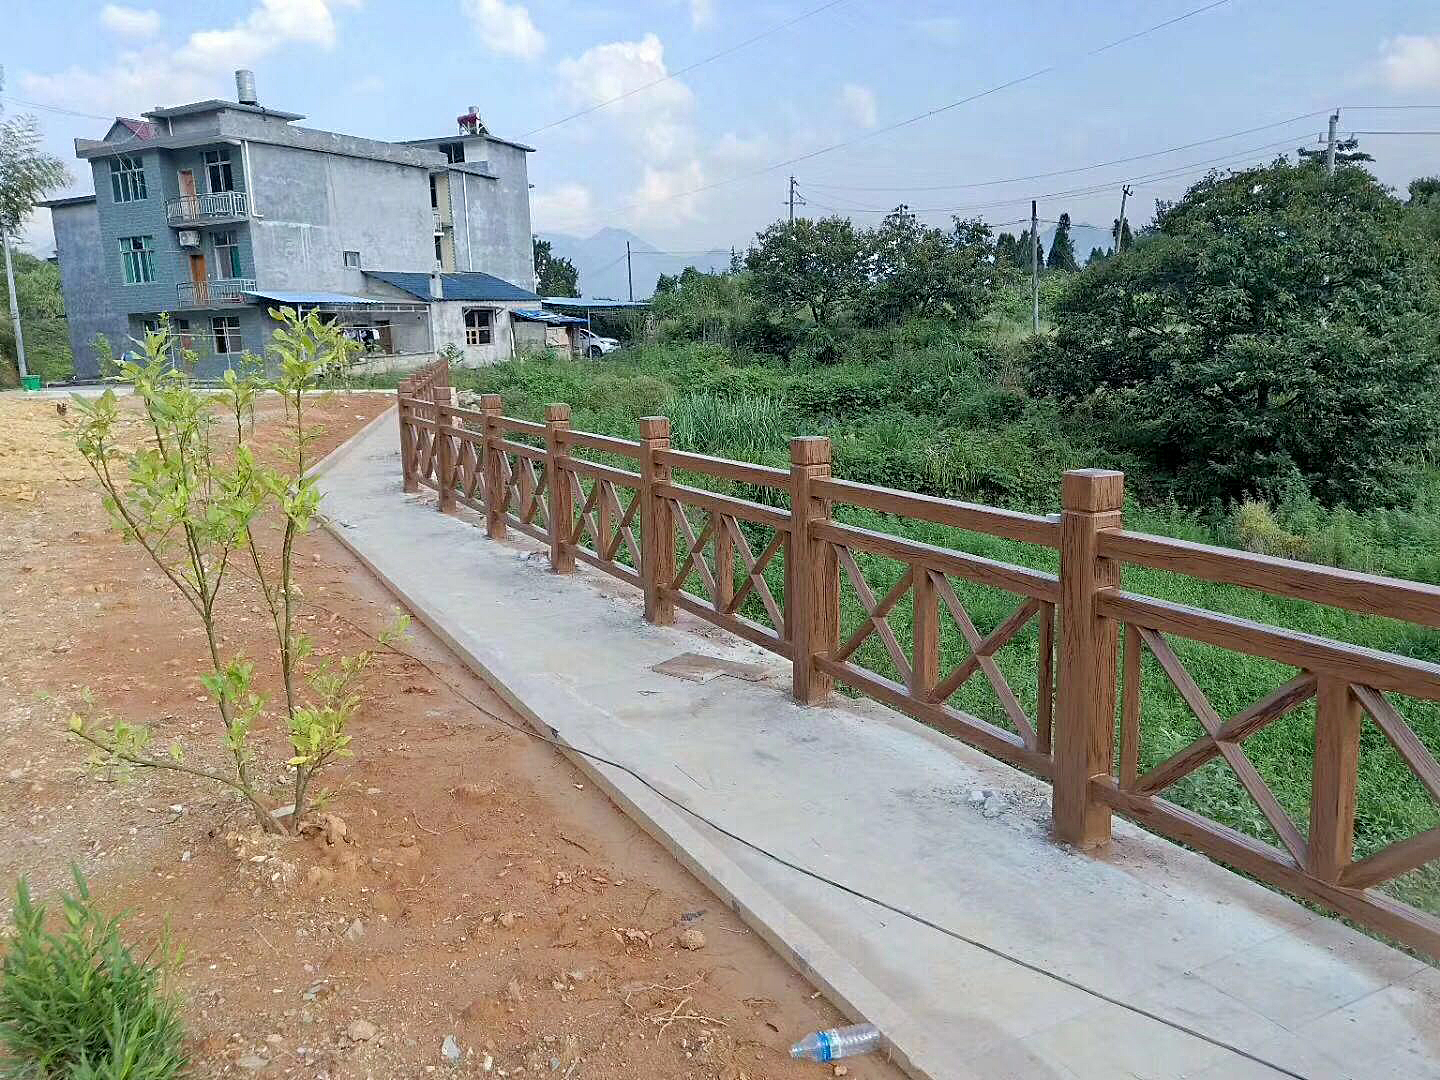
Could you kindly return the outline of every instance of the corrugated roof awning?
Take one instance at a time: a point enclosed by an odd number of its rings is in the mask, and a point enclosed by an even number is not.
[[[580,318],[534,309],[514,309],[510,312],[512,317],[527,321],[542,322],[552,325],[584,325],[586,320]]]
[[[390,301],[374,298],[327,292],[290,292],[254,290],[246,293],[247,296],[287,304],[309,306],[389,306]]]

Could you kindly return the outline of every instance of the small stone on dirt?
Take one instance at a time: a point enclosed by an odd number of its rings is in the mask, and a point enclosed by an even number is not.
[[[454,1035],[446,1035],[442,1043],[441,1052],[443,1058],[450,1063],[458,1063],[462,1055],[461,1049]]]
[[[982,812],[983,816],[990,819],[997,818],[1003,813],[1006,808],[1006,803],[1003,797],[998,794],[991,794],[985,801],[983,805]]]
[[[692,951],[703,949],[706,944],[706,939],[702,931],[697,928],[689,927],[682,931],[678,937],[678,943],[681,948]]]
[[[359,1042],[369,1041],[377,1036],[378,1030],[374,1024],[363,1019],[357,1019],[350,1024],[347,1029],[347,1034],[352,1041]]]
[[[357,918],[352,921],[344,932],[344,937],[352,943],[360,941],[365,935],[366,931],[363,922]]]
[[[258,1055],[251,1054],[243,1057],[237,1060],[236,1065],[244,1070],[252,1072],[258,1072],[264,1069],[269,1063],[267,1059]]]
[[[834,1076],[839,1077],[848,1076],[849,1072],[848,1067],[844,1065],[836,1065],[834,1068]]]

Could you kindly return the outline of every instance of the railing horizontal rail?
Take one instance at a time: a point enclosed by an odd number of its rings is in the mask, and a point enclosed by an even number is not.
[[[568,447],[582,447],[637,459],[641,456],[640,443],[593,433],[567,430],[559,438],[560,445]]]
[[[1098,601],[1099,612],[1108,618],[1305,669],[1326,673],[1342,679],[1427,700],[1440,700],[1440,665],[1394,654],[1157,599],[1119,591],[1101,591]]]
[[[670,590],[670,596],[676,606],[761,647],[787,658],[793,655],[790,643],[769,629],[742,616],[715,611],[713,607],[702,598],[683,590]]]
[[[814,483],[814,496],[858,507],[1053,548],[1059,548],[1060,528],[1057,518],[1021,513],[975,504],[835,479],[822,479]]]
[[[655,493],[658,497],[670,499],[680,503],[719,512],[739,519],[781,530],[788,530],[791,526],[790,514],[786,511],[740,499],[682,485],[664,483],[655,486]]]
[[[541,437],[546,435],[547,429],[544,424],[537,423],[514,418],[501,416],[494,419],[497,427],[502,431],[526,434]]]
[[[701,473],[752,485],[788,490],[790,479],[789,471],[700,454],[665,449],[655,455],[659,464],[688,471]]]
[[[547,453],[545,449],[501,439],[498,444],[501,451],[542,463],[547,460]]]
[[[1170,571],[1201,580],[1244,587],[1362,613],[1400,619],[1440,629],[1440,586],[1391,578],[1299,561],[1123,530],[1107,530],[1100,533],[1099,550],[1102,556],[1149,568]]]
[[[598,479],[602,479],[627,487],[639,487],[643,482],[643,477],[638,473],[567,456],[560,457],[559,462],[563,468]]]
[[[812,536],[840,546],[867,553],[886,556],[975,582],[1052,603],[1059,600],[1059,578],[1043,572],[854,526],[824,521],[812,526]]]
[[[627,567],[612,560],[603,559],[591,549],[577,544],[573,549],[576,558],[606,573],[637,587],[643,587],[643,582],[639,573]]]

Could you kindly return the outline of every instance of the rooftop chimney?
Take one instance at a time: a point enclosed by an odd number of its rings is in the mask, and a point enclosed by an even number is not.
[[[258,105],[255,78],[253,71],[246,69],[241,69],[235,71],[235,76],[237,92],[237,100],[240,104],[254,106]]]
[[[443,299],[443,281],[439,267],[431,271],[429,282],[429,291],[431,299],[438,301]]]

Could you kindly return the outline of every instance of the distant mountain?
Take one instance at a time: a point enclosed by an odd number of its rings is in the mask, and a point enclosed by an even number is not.
[[[689,265],[703,271],[729,269],[730,253],[672,255],[662,251],[640,237],[623,229],[606,227],[586,239],[562,233],[537,233],[539,239],[551,241],[553,255],[570,259],[579,272],[579,287],[583,296],[590,298],[627,299],[629,295],[625,254],[627,240],[631,246],[635,299],[646,299],[653,295],[655,283],[661,273],[676,275]]]

